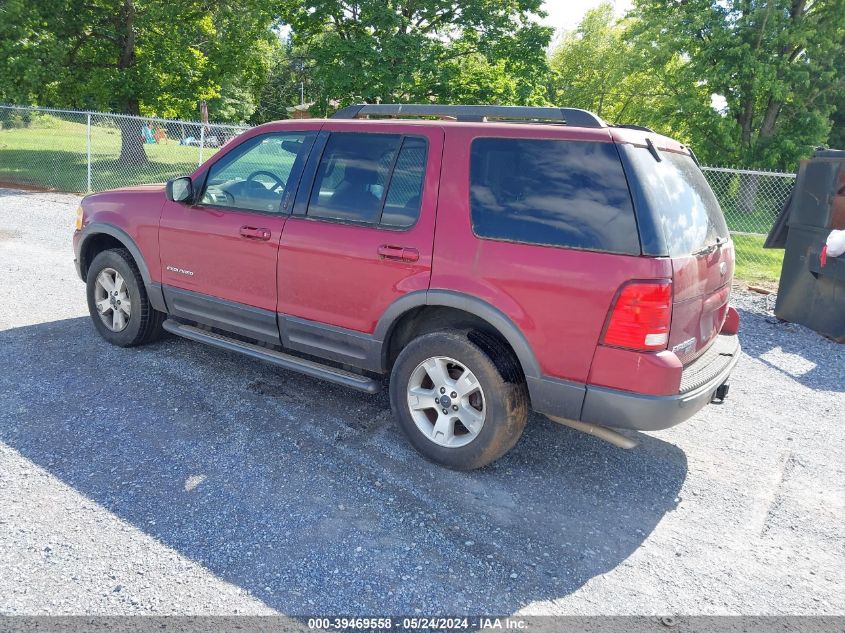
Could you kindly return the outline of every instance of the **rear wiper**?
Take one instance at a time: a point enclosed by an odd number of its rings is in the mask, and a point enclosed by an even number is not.
[[[698,250],[690,254],[696,256],[704,254],[708,254],[713,252],[720,248],[729,241],[727,238],[717,237],[715,243],[705,246]]]
[[[692,256],[697,256],[705,254],[709,254],[716,251],[720,245],[718,242],[713,244],[705,246],[698,250],[691,253]]]

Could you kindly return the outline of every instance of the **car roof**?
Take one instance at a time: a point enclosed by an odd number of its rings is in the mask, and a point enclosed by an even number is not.
[[[328,124],[334,129],[348,129],[352,131],[374,131],[380,128],[389,128],[393,131],[402,128],[423,128],[438,127],[444,130],[460,130],[471,133],[477,131],[480,136],[490,136],[499,133],[505,136],[514,137],[611,142],[647,147],[649,139],[658,149],[688,154],[689,148],[675,140],[647,129],[607,125],[600,127],[579,127],[560,123],[509,121],[461,121],[442,119],[396,118],[365,119],[358,118],[282,119],[250,129],[249,136],[266,132],[294,128],[319,129]]]

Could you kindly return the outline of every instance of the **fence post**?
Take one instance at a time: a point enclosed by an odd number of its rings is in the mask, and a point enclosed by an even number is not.
[[[92,175],[91,152],[91,113],[89,112],[87,116],[86,142],[87,164],[87,191],[89,194],[92,190]]]
[[[199,153],[199,157],[198,166],[202,164],[203,160],[203,153],[205,134],[205,127],[204,124],[201,128],[200,140]]]

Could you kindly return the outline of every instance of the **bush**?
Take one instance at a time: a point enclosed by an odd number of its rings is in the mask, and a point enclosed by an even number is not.
[[[32,121],[32,114],[28,111],[10,110],[0,121],[0,128],[5,129],[21,129],[29,127]]]

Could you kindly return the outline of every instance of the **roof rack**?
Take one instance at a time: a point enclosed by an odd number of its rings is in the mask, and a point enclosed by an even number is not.
[[[654,130],[645,126],[634,124],[615,124],[611,127],[629,129],[647,132],[654,133]]]
[[[571,108],[516,106],[462,105],[410,104],[356,104],[344,108],[331,115],[331,119],[351,119],[367,116],[384,116],[389,117],[412,116],[426,116],[455,119],[459,121],[484,122],[488,119],[527,120],[559,122],[571,126],[591,128],[603,128],[607,126],[600,117],[586,110]]]

